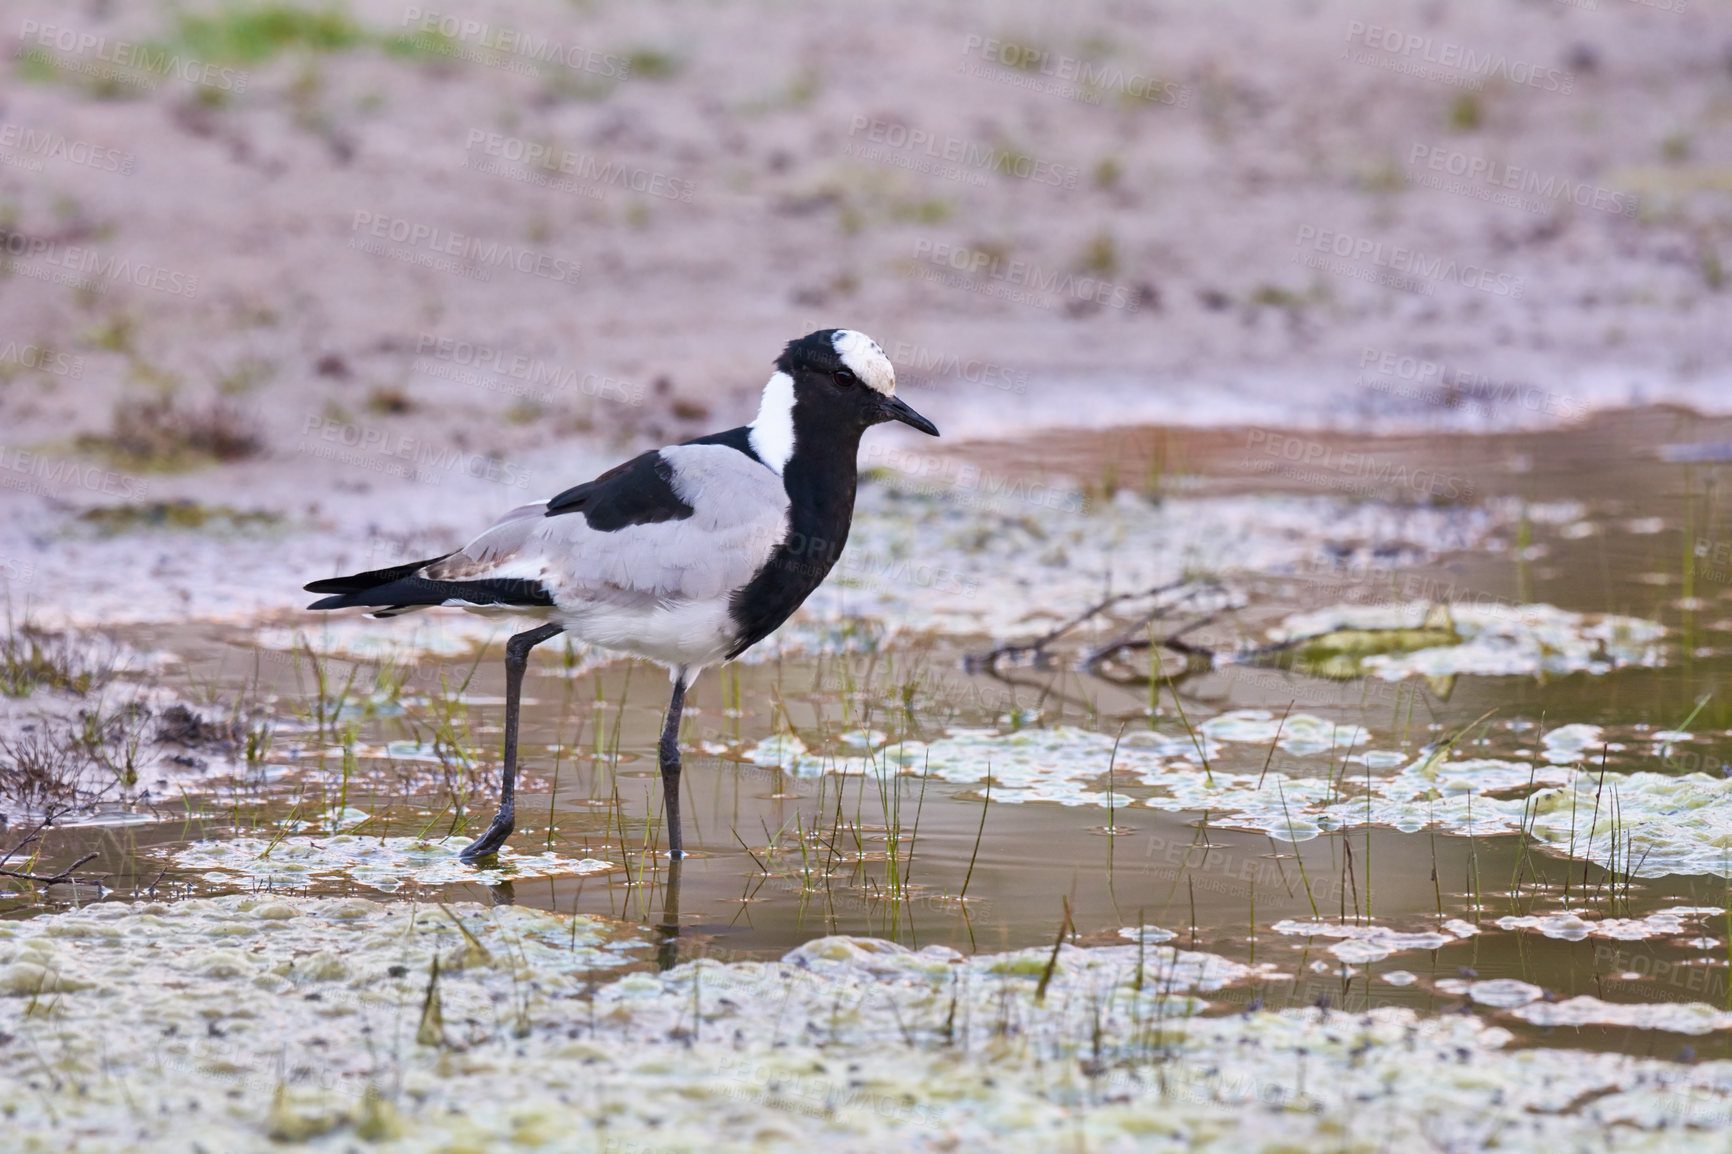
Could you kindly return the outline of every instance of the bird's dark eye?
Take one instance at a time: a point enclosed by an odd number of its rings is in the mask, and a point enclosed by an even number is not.
[[[851,387],[858,383],[858,379],[850,368],[843,366],[835,370],[834,377],[839,385],[845,388]]]

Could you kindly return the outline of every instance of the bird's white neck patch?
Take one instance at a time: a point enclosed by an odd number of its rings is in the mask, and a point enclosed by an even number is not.
[[[895,376],[893,366],[878,344],[864,333],[845,329],[836,331],[832,337],[832,345],[838,356],[863,384],[884,395],[893,396],[895,391]]]
[[[795,438],[793,409],[795,404],[794,380],[788,373],[779,371],[770,377],[764,389],[758,414],[749,427],[748,439],[753,450],[762,461],[780,475],[794,452]]]

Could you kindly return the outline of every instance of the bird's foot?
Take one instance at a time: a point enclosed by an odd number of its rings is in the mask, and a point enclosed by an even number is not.
[[[514,814],[502,811],[494,819],[487,830],[459,853],[460,859],[467,863],[473,863],[480,859],[495,855],[514,830]]]

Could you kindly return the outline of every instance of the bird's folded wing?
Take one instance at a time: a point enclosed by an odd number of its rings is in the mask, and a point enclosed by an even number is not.
[[[721,599],[750,581],[787,537],[789,502],[780,477],[752,457],[725,445],[682,445],[647,454],[555,498],[516,507],[459,551],[427,567],[422,576],[441,581],[535,580],[563,608],[590,602],[629,602]]]

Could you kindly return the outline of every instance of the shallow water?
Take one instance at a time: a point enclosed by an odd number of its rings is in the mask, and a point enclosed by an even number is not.
[[[1018,445],[971,449],[975,472],[876,478],[862,496],[854,562],[768,652],[700,679],[687,700],[684,785],[689,860],[673,871],[663,856],[653,746],[667,692],[661,671],[544,646],[527,679],[519,831],[499,871],[474,875],[448,855],[491,811],[503,684],[496,644],[476,663],[476,641],[506,632],[474,617],[331,626],[288,614],[252,630],[202,623],[127,626],[116,639],[160,658],[151,682],[197,701],[253,693],[278,721],[262,769],[213,754],[128,804],[52,832],[56,855],[95,849],[118,897],[255,892],[480,901],[639,923],[656,945],[633,964],[662,969],[696,957],[769,961],[822,935],[858,935],[973,954],[1051,946],[1062,925],[1079,945],[1123,943],[1122,926],[1161,926],[1174,945],[1259,969],[1204,995],[1211,1015],[1258,1005],[1470,1011],[1526,1044],[1656,1055],[1731,1055],[1732,989],[1726,703],[1713,691],[1730,664],[1732,615],[1713,465],[1670,446],[1726,441],[1721,425],[1656,410],[1605,418],[1569,432],[1414,442],[1307,437],[1295,469],[1255,431],[1194,437],[1188,458],[1151,474],[1147,448],[1175,443],[1161,430],[1064,437],[1035,471]],[[1167,620],[1215,612],[1189,639],[1222,651],[1211,668],[1164,653],[1152,688],[1143,650],[1080,672],[1076,658],[1119,628],[1098,626],[1041,661],[1004,660],[993,673],[964,665],[999,641],[1031,638],[1102,596],[1205,573],[1220,583]],[[1325,648],[1234,659],[1228,653],[1339,627]],[[15,897],[15,917],[65,907],[52,891]],[[1414,503],[1416,470],[1456,491]],[[987,491],[956,477],[1036,478]],[[1106,460],[1135,487],[1102,491]],[[323,667],[328,718],[319,718],[316,664]]]

